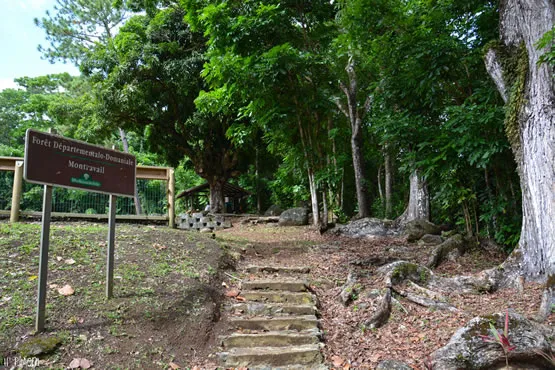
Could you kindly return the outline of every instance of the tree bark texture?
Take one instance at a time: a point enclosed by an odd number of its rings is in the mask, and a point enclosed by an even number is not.
[[[349,78],[349,86],[341,83],[340,87],[347,99],[347,109],[338,102],[340,109],[350,121],[351,127],[351,140],[352,158],[355,177],[355,184],[357,196],[358,208],[358,219],[370,216],[370,203],[366,183],[367,182],[362,148],[363,144],[363,139],[362,122],[365,115],[370,109],[372,104],[372,98],[368,97],[363,107],[359,109],[357,100],[358,84],[355,69],[355,63],[351,57],[345,69]]]
[[[553,303],[553,287],[555,281],[555,101],[554,68],[546,63],[537,64],[543,51],[536,48],[535,44],[545,33],[553,28],[555,19],[555,2],[551,0],[501,0],[500,5],[500,26],[501,44],[498,50],[490,49],[486,56],[486,66],[490,75],[507,101],[506,129],[517,161],[522,193],[523,220],[519,248],[516,253],[520,260],[520,272],[528,279],[539,281],[550,281],[551,297],[547,299]],[[500,59],[502,53],[505,58],[519,58],[523,66],[517,78],[510,78],[511,71],[506,68],[507,63]]]
[[[386,145],[384,156],[385,178],[385,218],[388,219],[391,217],[392,211],[392,186],[393,172],[392,167],[391,156],[389,152],[388,148]]]
[[[139,215],[143,213],[138,193],[138,189],[137,186],[135,187],[134,202],[136,210],[136,214]],[[125,153],[129,153],[129,148],[127,139],[125,131],[121,128],[119,128],[120,137],[122,142],[123,148]]]
[[[210,192],[210,213],[223,213],[225,209],[224,196],[223,188],[226,181],[225,178],[216,177],[212,177],[207,179],[209,184]]]
[[[427,183],[417,168],[411,173],[410,178],[409,203],[403,214],[397,219],[397,223],[401,224],[405,224],[410,221],[418,219],[423,219],[429,221],[430,217],[430,204]]]

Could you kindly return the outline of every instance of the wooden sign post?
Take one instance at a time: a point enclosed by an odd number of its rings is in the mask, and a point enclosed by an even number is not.
[[[40,250],[36,328],[37,333],[43,331],[45,326],[45,316],[50,226],[52,203],[52,186],[56,186],[110,194],[109,223],[107,254],[106,295],[110,299],[113,295],[113,279],[116,205],[117,195],[129,197],[134,197],[136,182],[136,161],[133,155],[116,151],[70,139],[29,129],[26,134],[24,169],[24,177],[26,181],[33,183],[44,184],[44,193]]]

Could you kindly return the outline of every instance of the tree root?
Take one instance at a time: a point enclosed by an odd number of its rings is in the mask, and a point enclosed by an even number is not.
[[[410,301],[424,307],[432,308],[440,310],[447,310],[453,312],[457,312],[460,310],[455,307],[451,305],[446,303],[433,300],[425,297],[419,296],[409,292],[401,291],[392,288],[392,291],[404,298]]]
[[[503,264],[495,268],[485,270],[475,275],[465,276],[459,276],[448,278],[437,276],[428,267],[402,260],[393,262],[378,268],[377,273],[383,276],[386,290],[376,310],[370,319],[364,325],[371,328],[377,328],[387,324],[391,313],[393,293],[421,306],[454,312],[460,311],[458,308],[446,303],[446,298],[439,292],[446,291],[457,293],[478,293],[493,292],[501,288],[513,287],[523,289],[523,277],[519,274],[520,270],[518,254],[512,253]],[[437,247],[427,265],[436,266],[452,251],[460,248],[463,243],[461,235],[451,238]],[[547,283],[544,292],[538,320],[543,321],[551,314],[555,303],[555,277]],[[356,283],[350,277],[342,292],[347,292],[351,293]],[[416,293],[396,288],[406,281],[408,286]]]
[[[348,273],[347,282],[343,286],[341,291],[339,295],[339,299],[342,304],[346,307],[353,299],[354,295],[358,294],[357,282],[358,278],[356,274],[352,271]]]
[[[387,287],[386,292],[382,298],[378,307],[371,318],[363,324],[367,327],[372,328],[379,328],[387,323],[391,314],[391,298],[392,300],[391,293],[392,289]]]
[[[427,264],[427,268],[435,268],[439,266],[448,256],[454,252],[457,253],[456,257],[460,256],[466,251],[467,247],[465,242],[460,234],[456,234],[437,246],[433,251],[431,255]]]
[[[555,286],[549,286],[549,280],[542,294],[542,298],[538,314],[538,319],[541,321],[545,321],[552,313],[555,307]]]
[[[446,298],[438,291],[445,291],[467,293],[491,292],[499,288],[506,272],[502,267],[486,270],[475,276],[461,276],[446,278],[437,276],[427,267],[405,261],[397,261],[378,268],[378,273],[384,276],[384,282],[387,290],[373,316],[364,325],[377,328],[386,324],[391,312],[391,294],[395,293],[413,303],[426,307],[454,312],[459,311],[459,309],[445,302]],[[401,290],[396,287],[407,281],[408,286],[418,293]]]

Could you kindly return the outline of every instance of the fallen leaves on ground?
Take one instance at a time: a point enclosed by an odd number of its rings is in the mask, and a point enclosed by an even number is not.
[[[153,246],[154,248],[158,250],[163,250],[168,248],[166,247],[168,246],[157,243],[154,243]]]
[[[245,266],[277,265],[294,267],[309,266],[311,270],[307,278],[319,298],[322,330],[325,334],[326,345],[323,350],[327,363],[335,369],[374,369],[380,361],[391,359],[404,361],[415,369],[422,368],[427,356],[447,343],[456,330],[463,326],[473,317],[506,311],[507,306],[526,316],[533,315],[539,306],[541,295],[541,286],[527,282],[523,293],[509,288],[490,294],[456,294],[441,291],[450,304],[460,309],[460,312],[445,312],[422,307],[397,296],[402,307],[395,303],[390,320],[384,327],[374,330],[365,328],[362,324],[371,317],[382,294],[384,280],[376,275],[377,266],[371,261],[382,260],[406,260],[425,265],[433,247],[407,243],[403,238],[385,237],[355,239],[319,233],[309,228],[270,228],[260,225],[256,227],[235,227],[221,232],[232,240],[236,238],[243,243],[256,243],[256,249],[260,255],[256,255],[248,250],[241,264]],[[478,249],[459,257],[456,262],[446,261],[433,271],[443,276],[468,275],[499,265],[506,257],[502,252]],[[352,304],[345,308],[337,299],[350,271],[355,271],[360,277],[361,290]],[[277,256],[273,251],[279,248],[281,253]],[[310,247],[298,248],[303,242]]]
[[[69,365],[69,368],[72,369],[80,369],[78,368],[84,369],[88,369],[92,366],[91,365],[90,361],[84,358],[74,358]]]
[[[64,296],[68,296],[73,295],[75,291],[74,290],[70,285],[67,284],[61,288],[58,289],[58,293]]]
[[[179,365],[173,362],[170,362],[169,365],[172,370],[176,370],[182,368]]]
[[[225,296],[232,298],[238,296],[240,292],[237,288],[233,287],[225,292]]]

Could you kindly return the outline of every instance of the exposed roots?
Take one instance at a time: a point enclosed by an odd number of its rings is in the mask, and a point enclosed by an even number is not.
[[[347,282],[343,286],[341,291],[339,295],[339,299],[342,304],[346,306],[352,301],[354,296],[358,293],[358,283],[357,285],[358,278],[356,274],[352,271],[348,273]]]
[[[446,298],[439,292],[446,291],[464,293],[473,293],[492,292],[511,281],[506,275],[513,275],[514,269],[510,264],[504,266],[507,262],[498,268],[486,270],[474,276],[460,276],[449,278],[437,276],[427,267],[405,261],[396,261],[379,268],[377,272],[383,276],[387,290],[371,319],[366,322],[366,326],[374,328],[382,326],[386,323],[391,313],[392,292],[409,301],[425,307],[429,307],[440,310],[459,311],[459,309],[448,303]],[[450,238],[451,241],[444,250],[456,248],[458,244],[462,242],[462,238]],[[399,288],[404,282],[407,286],[407,290]],[[520,279],[514,278],[512,285]],[[438,252],[438,256],[444,252]]]
[[[387,287],[386,292],[382,298],[378,307],[371,318],[363,324],[367,327],[372,328],[379,328],[387,323],[391,314],[391,306],[392,308],[391,301],[392,300],[391,293],[392,289]]]
[[[442,243],[435,247],[431,255],[427,264],[427,268],[434,268],[438,267],[441,263],[451,255],[454,254],[454,258],[464,254],[467,248],[466,244],[460,234],[456,234],[446,240]]]

